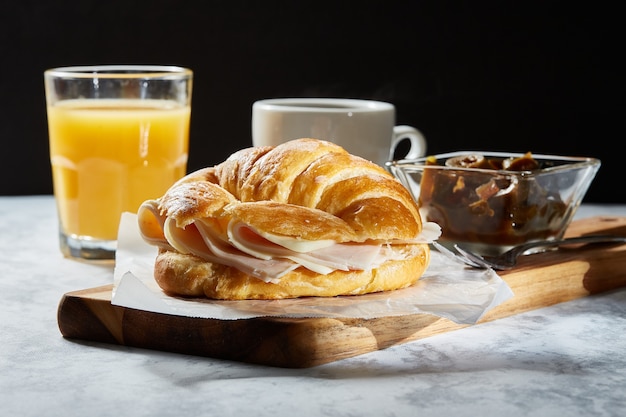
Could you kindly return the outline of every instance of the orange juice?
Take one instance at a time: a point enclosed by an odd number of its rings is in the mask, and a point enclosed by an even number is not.
[[[123,211],[136,212],[140,204],[145,200],[159,197],[178,179],[186,174],[190,115],[190,107],[164,100],[114,99],[62,100],[47,109],[54,190],[63,234],[70,236],[85,236],[98,240],[116,240],[120,217]]]

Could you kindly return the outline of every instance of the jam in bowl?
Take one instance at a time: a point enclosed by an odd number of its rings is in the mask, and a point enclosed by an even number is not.
[[[418,204],[423,220],[438,223],[443,231],[438,242],[449,247],[457,243],[484,255],[499,254],[516,245],[532,241],[558,239],[562,237],[600,167],[600,161],[594,158],[545,155],[526,153],[510,153],[479,151],[460,151],[410,160],[388,161],[386,168],[407,187]]]

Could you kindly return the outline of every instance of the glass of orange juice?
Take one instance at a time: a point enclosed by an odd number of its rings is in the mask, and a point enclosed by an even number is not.
[[[186,174],[189,143],[192,83],[193,74],[190,69],[174,66],[109,65],[53,68],[44,72],[50,151],[54,192],[59,218],[59,234],[61,251],[65,256],[78,259],[101,260],[115,259],[118,230],[121,212],[135,212],[143,201],[159,197],[177,180]]]

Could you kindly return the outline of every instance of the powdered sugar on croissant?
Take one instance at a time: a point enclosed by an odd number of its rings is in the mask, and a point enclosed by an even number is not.
[[[426,243],[438,238],[440,231],[436,224],[422,224],[417,206],[407,190],[384,169],[373,163],[347,153],[344,149],[332,143],[313,139],[299,139],[274,147],[247,148],[237,152],[221,164],[194,172],[177,182],[160,199],[143,202],[138,214],[140,231],[147,242],[161,247],[163,252],[174,251],[184,255],[191,255],[204,261],[229,267],[267,283],[278,283],[286,276],[302,268],[321,275],[328,275],[338,271],[371,271],[390,261],[403,261],[428,252]]]

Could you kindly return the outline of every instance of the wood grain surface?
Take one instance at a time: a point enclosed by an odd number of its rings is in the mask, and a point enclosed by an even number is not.
[[[67,338],[114,344],[288,368],[304,368],[331,362],[465,327],[449,320],[426,314],[371,319],[297,318],[256,318],[241,320],[225,320],[183,317],[155,313],[111,305],[111,285],[66,293],[58,305],[58,324],[62,335]],[[626,286],[626,244],[616,245],[595,245],[582,248],[565,248],[555,251],[524,256],[516,269],[499,273],[516,295],[486,314],[479,323],[506,317],[527,311]],[[573,222],[567,233],[567,237],[595,233],[610,233],[626,236],[626,217],[594,217]]]

